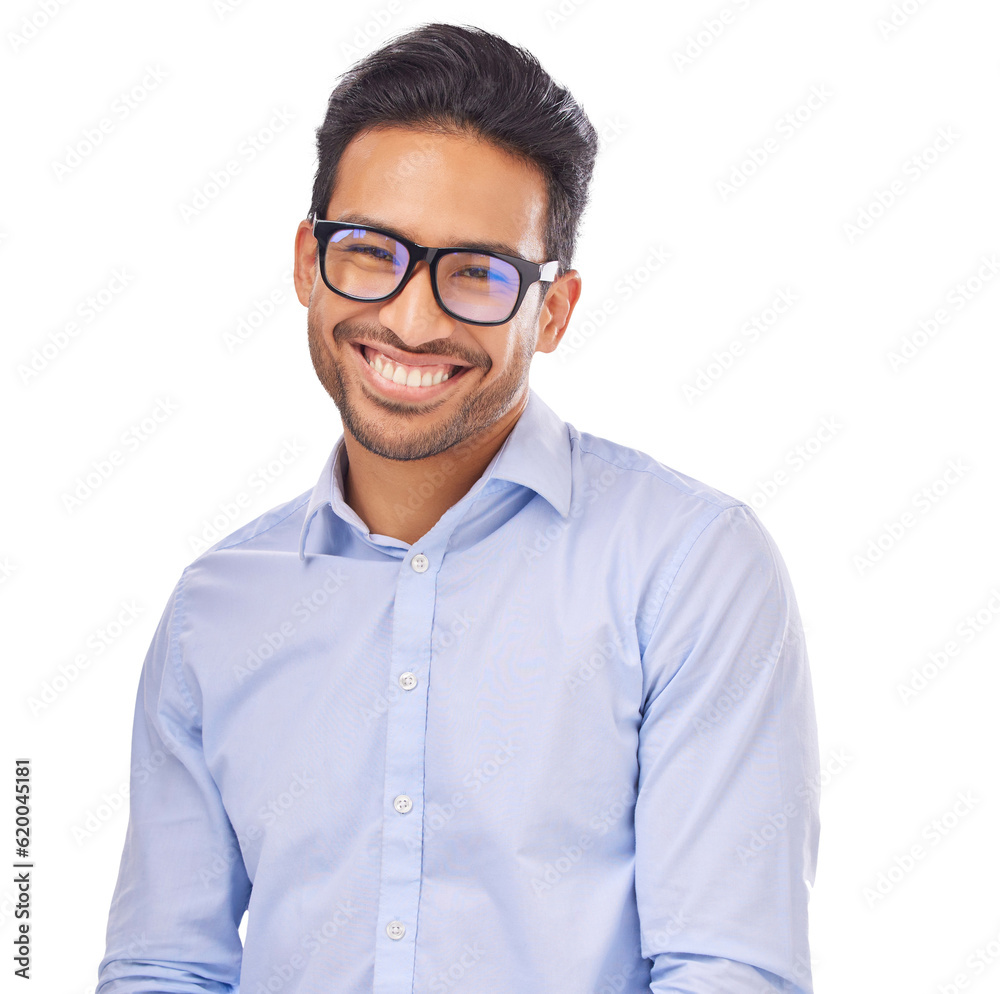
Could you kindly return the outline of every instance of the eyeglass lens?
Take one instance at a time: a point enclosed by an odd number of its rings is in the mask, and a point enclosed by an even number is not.
[[[451,252],[438,257],[436,279],[440,298],[447,308],[461,318],[472,321],[500,321],[509,317],[518,296],[520,277],[517,269],[505,261],[485,253],[467,252]],[[328,242],[325,259],[326,278],[339,290],[354,297],[376,299],[389,296],[397,289],[409,262],[409,254],[405,246],[393,238],[364,228],[335,231]]]

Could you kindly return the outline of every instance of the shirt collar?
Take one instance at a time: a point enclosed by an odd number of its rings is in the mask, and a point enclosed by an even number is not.
[[[571,496],[571,448],[567,424],[529,386],[529,395],[523,411],[481,478],[483,487],[492,477],[529,487],[540,495],[565,519],[569,512]],[[324,506],[349,508],[344,499],[343,466],[345,452],[343,432],[329,455],[311,495],[300,534],[299,559],[304,560],[306,539],[311,524],[317,512]]]

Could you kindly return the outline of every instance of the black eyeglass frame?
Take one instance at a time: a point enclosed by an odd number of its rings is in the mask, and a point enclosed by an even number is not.
[[[487,252],[466,246],[432,247],[421,245],[388,230],[350,222],[332,221],[318,218],[313,211],[306,218],[312,220],[312,232],[317,241],[321,275],[326,286],[333,292],[343,297],[360,302],[373,303],[388,300],[400,293],[412,276],[417,263],[426,258],[430,271],[432,288],[436,302],[445,313],[462,323],[481,326],[496,326],[508,323],[517,313],[529,288],[536,282],[554,282],[558,275],[559,261],[555,260],[545,263],[538,263],[518,257],[491,251]],[[511,265],[519,273],[519,287],[517,297],[509,314],[501,320],[491,321],[472,320],[455,313],[442,302],[437,283],[437,268],[442,255],[455,252],[470,252],[499,259]],[[331,284],[325,270],[325,258],[329,240],[335,232],[349,229],[363,229],[395,240],[406,248],[410,259],[399,283],[392,293],[376,298],[358,297],[340,290]]]

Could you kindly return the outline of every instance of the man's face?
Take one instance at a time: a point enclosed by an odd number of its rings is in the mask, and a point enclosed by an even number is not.
[[[446,314],[435,302],[426,260],[419,262],[410,280],[396,296],[382,303],[355,302],[331,292],[320,277],[311,225],[303,221],[296,242],[296,286],[300,301],[308,304],[309,346],[316,374],[337,405],[346,431],[370,452],[393,460],[423,459],[489,430],[526,398],[530,362],[535,351],[553,350],[560,336],[538,332],[553,323],[539,314],[540,283],[530,288],[518,312],[508,324],[487,327],[462,323]],[[342,156],[326,218],[367,223],[429,246],[504,245],[511,254],[543,263],[547,194],[542,174],[491,145],[463,136],[437,135],[392,126],[356,136]],[[367,361],[361,343],[422,364],[458,363],[466,366],[435,387],[400,386],[383,378]]]

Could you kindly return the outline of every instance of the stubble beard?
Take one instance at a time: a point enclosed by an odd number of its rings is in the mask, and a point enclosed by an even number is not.
[[[401,404],[375,394],[369,386],[360,384],[356,373],[345,370],[346,364],[355,360],[347,352],[347,341],[359,337],[379,341],[386,331],[381,325],[343,322],[334,326],[331,335],[344,358],[338,361],[331,353],[331,346],[311,306],[307,318],[309,348],[314,370],[339,411],[344,428],[366,449],[383,458],[404,461],[429,458],[485,432],[514,407],[526,388],[533,349],[526,337],[521,337],[522,346],[517,357],[500,377],[482,388],[464,396],[454,413],[437,423],[417,428],[416,420],[435,408],[437,401],[427,405]],[[484,377],[481,367],[474,367],[462,375]],[[363,410],[373,408],[383,412],[381,416],[369,417]],[[516,334],[516,325],[506,330],[508,334]]]

